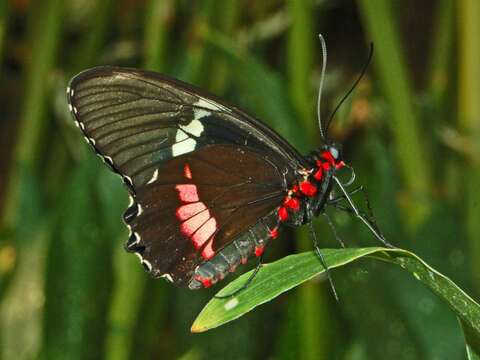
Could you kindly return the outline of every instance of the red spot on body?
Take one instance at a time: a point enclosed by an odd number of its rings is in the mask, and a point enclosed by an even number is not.
[[[294,197],[290,198],[286,198],[284,202],[284,206],[287,208],[291,209],[294,211],[298,211],[300,208],[300,201],[298,198]]]
[[[283,206],[281,206],[278,211],[278,215],[280,220],[282,221],[286,221],[288,218],[288,213],[287,209]]]
[[[199,198],[196,185],[192,184],[178,184],[177,186],[176,184],[176,189],[179,193],[179,197],[181,201],[186,202],[198,202]]]
[[[323,170],[328,171],[330,169],[331,165],[328,163],[322,163],[322,166]]]
[[[184,166],[184,174],[185,178],[190,179],[192,179],[192,173],[190,168],[188,164],[186,163]]]
[[[304,181],[299,184],[300,187],[300,191],[305,195],[310,197],[314,196],[317,191],[317,187],[315,185],[308,181]]]
[[[316,180],[319,181],[321,180],[323,176],[323,172],[322,167],[319,167],[317,171],[313,175]]]
[[[279,235],[278,228],[273,228],[275,229],[270,230],[270,234],[269,234],[272,239],[276,239],[278,236]]]
[[[297,193],[299,189],[298,185],[294,184],[296,185],[293,185],[292,189],[291,189],[293,193]]]
[[[257,257],[261,256],[264,252],[264,247],[262,246],[257,246],[255,249],[255,256]]]
[[[329,163],[333,165],[334,163],[335,165],[335,160],[330,151],[323,151],[322,153],[322,157]]]
[[[185,220],[190,218],[202,211],[204,211],[206,208],[205,204],[201,202],[197,202],[195,203],[190,203],[179,207],[176,212],[176,215],[179,220]]]
[[[343,168],[345,165],[344,161],[340,161],[339,163],[335,164],[335,166],[337,170]]]
[[[213,285],[213,281],[211,279],[207,278],[203,278],[199,276],[195,278],[197,281],[201,282],[204,287],[207,288],[211,287]]]

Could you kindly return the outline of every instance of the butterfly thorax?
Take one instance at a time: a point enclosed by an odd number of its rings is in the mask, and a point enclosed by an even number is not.
[[[314,216],[318,216],[323,210],[332,188],[333,175],[346,164],[341,159],[341,152],[339,147],[334,145],[327,145],[311,154],[307,159],[312,166],[308,168],[302,168],[297,170],[298,177],[296,182],[290,185],[288,189],[282,205],[278,210],[278,215],[280,222],[284,222],[288,224],[297,226],[309,222]]]

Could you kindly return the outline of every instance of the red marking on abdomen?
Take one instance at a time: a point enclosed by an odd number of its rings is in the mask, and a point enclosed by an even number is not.
[[[288,218],[288,213],[287,209],[283,206],[281,206],[278,210],[278,215],[280,220],[282,221],[286,221]]]
[[[264,252],[264,246],[257,246],[255,249],[255,256],[257,257],[261,256]]]
[[[199,198],[196,185],[192,184],[178,184],[177,186],[176,184],[176,189],[179,193],[179,197],[181,201],[186,202],[198,202]]]
[[[179,207],[176,212],[176,215],[179,220],[186,220],[192,217],[200,212],[205,210],[206,209],[207,209],[204,203],[200,202],[196,202],[194,203],[190,203]]]
[[[190,168],[188,164],[186,163],[184,166],[184,174],[185,178],[190,179],[192,179],[192,173]]]

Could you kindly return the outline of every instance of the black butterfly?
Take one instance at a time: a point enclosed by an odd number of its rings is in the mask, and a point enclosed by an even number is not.
[[[117,67],[98,67],[82,72],[73,78],[67,90],[70,111],[86,139],[109,167],[121,176],[129,191],[131,202],[123,217],[130,233],[125,249],[137,255],[146,269],[154,278],[163,277],[175,284],[193,289],[211,286],[253,256],[260,257],[267,243],[277,237],[283,224],[298,225],[305,224],[324,211],[327,202],[331,201],[332,186],[339,187],[350,203],[349,210],[362,219],[379,238],[383,239],[369,219],[361,214],[353,204],[342,184],[335,175],[337,170],[345,166],[338,145],[328,144],[308,157],[302,156],[286,141],[266,125],[239,109],[187,84],[153,72]]]

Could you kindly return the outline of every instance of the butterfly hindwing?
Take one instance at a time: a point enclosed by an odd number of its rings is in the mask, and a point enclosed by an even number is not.
[[[135,199],[136,214],[127,219],[127,224],[133,233],[127,248],[131,251],[139,252],[154,276],[169,274],[173,281],[181,285],[187,285],[195,268],[200,264],[211,259],[224,247],[281,204],[284,195],[281,170],[273,164],[265,160],[257,153],[247,147],[232,145],[210,145],[199,150],[176,158],[162,164],[158,170],[158,175],[148,184],[138,189]]]

